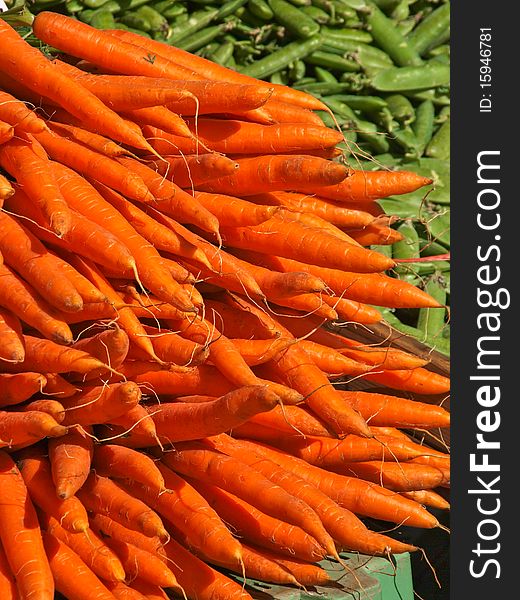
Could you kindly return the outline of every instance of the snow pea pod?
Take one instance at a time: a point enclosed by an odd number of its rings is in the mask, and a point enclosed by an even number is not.
[[[399,92],[409,90],[417,91],[422,90],[426,90],[430,91],[430,88],[449,85],[450,75],[450,67],[435,60],[430,60],[419,66],[392,67],[378,72],[372,77],[372,86],[379,91]]]

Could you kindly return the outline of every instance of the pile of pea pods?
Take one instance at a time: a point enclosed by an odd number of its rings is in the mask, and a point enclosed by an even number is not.
[[[450,239],[450,198],[449,175],[450,134],[450,0],[37,0],[29,6],[31,11],[52,10],[67,13],[98,28],[123,28],[168,43],[254,77],[304,90],[321,98],[336,117],[324,112],[320,115],[327,125],[342,128],[345,134],[344,160],[356,168],[372,169],[383,168],[414,170],[433,179],[435,187],[426,194],[422,191],[379,201],[385,211],[400,217],[394,225],[404,236],[403,241],[379,249],[398,259],[421,258],[421,262],[403,262],[394,274],[426,289],[448,308],[434,309],[385,311],[385,319],[395,327],[449,355]]]

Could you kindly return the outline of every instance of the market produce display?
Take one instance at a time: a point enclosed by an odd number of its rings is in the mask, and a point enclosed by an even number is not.
[[[324,98],[305,89],[260,79],[263,74],[231,69],[173,44],[139,34],[135,26],[106,27],[45,10],[36,15],[30,33],[40,44],[31,46],[7,20],[0,19],[0,459],[0,598],[52,600],[57,592],[67,599],[153,599],[184,596],[191,600],[252,598],[236,577],[305,588],[327,584],[328,574],[317,563],[344,550],[386,556],[421,550],[412,544],[367,525],[366,518],[383,522],[387,531],[400,525],[428,529],[443,527],[429,508],[448,509],[449,453],[421,444],[412,434],[449,427],[450,413],[432,400],[449,394],[449,379],[429,369],[428,358],[387,345],[369,346],[325,327],[329,323],[379,324],[388,310],[419,310],[423,331],[445,311],[446,300],[433,285],[421,290],[415,280],[393,276],[405,262],[384,250],[412,236],[392,226],[395,215],[379,203],[432,189],[433,178],[409,169],[367,169],[340,161],[349,140]],[[361,391],[350,384],[361,379],[374,387]]]

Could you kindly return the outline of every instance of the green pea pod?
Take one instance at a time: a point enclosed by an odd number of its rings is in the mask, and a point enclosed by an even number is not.
[[[425,100],[418,105],[415,111],[416,118],[412,125],[412,128],[415,136],[417,152],[420,157],[423,154],[432,137],[434,124],[435,110],[433,103],[429,100]]]
[[[302,7],[307,6],[311,4],[311,0],[289,0],[290,3],[297,7]]]
[[[388,258],[392,258],[392,246],[387,244],[388,245],[374,245],[370,246],[370,249],[374,251],[378,252],[388,257]]]
[[[161,0],[157,2],[154,2],[150,5],[157,11],[161,14],[162,14],[173,6],[181,6],[177,4],[176,5],[176,0]]]
[[[125,13],[126,11],[130,11],[135,10],[141,6],[149,3],[149,0],[118,0],[120,8],[119,13]]]
[[[218,63],[216,64],[224,65],[229,58],[233,55],[234,47],[234,43],[230,41],[226,41],[220,45],[218,49],[213,52],[209,57],[212,61]]]
[[[136,14],[143,17],[147,19],[150,24],[153,31],[165,31],[169,28],[168,22],[165,17],[149,5],[145,5],[138,8]]]
[[[408,43],[421,55],[431,48],[443,43],[450,38],[450,2],[446,2],[428,15],[408,34],[407,39]]]
[[[132,33],[138,34],[146,38],[151,38],[151,35],[147,32],[140,30],[134,29],[120,22],[116,21],[113,27],[112,28],[114,29],[128,31]]]
[[[69,1],[65,3],[66,10],[68,14],[74,14],[82,11],[84,8],[83,4],[77,0],[69,0]]]
[[[186,10],[185,6],[177,4],[170,7],[162,11],[161,10],[161,14],[169,21],[180,16],[181,15],[186,14]]]
[[[366,0],[338,0],[340,3],[353,9],[356,11],[366,11],[368,7],[368,4]]]
[[[397,242],[392,245],[392,257],[397,260],[400,259],[409,259],[418,258],[420,254],[420,245],[418,233],[412,221],[406,220],[397,227],[397,231],[403,235],[403,239]],[[407,263],[398,263],[394,269],[395,273],[399,275],[401,279],[408,279],[410,275],[415,277],[415,273],[413,270],[413,266]]]
[[[151,24],[149,20],[144,16],[140,15],[136,12],[127,12],[119,18],[119,21],[124,24],[135,29],[144,31],[149,32],[153,29]]]
[[[410,0],[400,0],[397,4],[392,10],[390,15],[393,20],[398,22],[398,26],[402,21],[407,20],[410,15]]]
[[[343,72],[354,72],[359,70],[359,66],[358,63],[352,60],[344,58],[340,56],[321,51],[316,51],[306,56],[305,61],[310,64],[316,65],[336,71]]]
[[[315,66],[314,70],[315,70],[316,77],[319,82],[328,83],[338,83],[337,79],[330,71],[319,66]]]
[[[426,52],[426,56],[430,58],[431,57],[437,57],[443,55],[447,55],[448,57],[450,56],[451,48],[450,44],[442,44],[440,45],[435,47],[431,49],[430,49]]]
[[[305,6],[301,8],[301,12],[311,18],[319,24],[322,25],[326,24],[330,22],[331,18],[330,14],[320,8],[316,6],[311,5],[309,6]]]
[[[216,22],[230,15],[234,15],[238,9],[246,4],[248,0],[232,0],[223,2],[221,7],[218,11],[216,18]]]
[[[333,18],[335,18],[335,6],[331,0],[311,0],[311,5],[320,8],[325,11]]]
[[[91,16],[90,23],[91,26],[101,30],[106,29],[112,29],[115,23],[114,15],[110,12],[102,9],[97,9],[99,10],[93,11],[96,13]]]
[[[411,18],[405,19],[398,22],[396,26],[402,36],[405,36],[409,34],[415,26],[416,25],[416,21],[415,17],[412,16]]]
[[[96,9],[101,7],[106,1],[107,0],[82,0],[82,4],[86,7],[92,9]]]
[[[333,29],[329,27],[323,27],[321,30],[327,44],[334,45],[340,45],[340,49],[344,49],[346,51],[352,49],[352,43],[370,44],[373,40],[372,35],[367,31],[350,28]],[[342,42],[346,43],[346,46],[341,46]]]
[[[181,41],[194,33],[207,26],[213,21],[214,21],[219,13],[219,9],[213,8],[209,10],[201,10],[191,13],[187,21],[180,26],[173,27],[168,37],[168,43],[175,46]]]
[[[330,96],[350,89],[351,84],[347,82],[321,82],[317,81],[314,83],[307,83],[299,82],[293,86],[297,89],[303,89],[303,90],[316,95]]]
[[[303,39],[307,39],[319,33],[320,27],[318,23],[303,13],[296,7],[285,0],[267,0],[277,22],[284,26],[289,32],[298,37]]]
[[[425,336],[432,337],[438,336],[445,325],[445,318],[446,310],[444,306],[446,302],[446,291],[442,283],[442,274],[436,273],[428,279],[424,287],[424,291],[434,298],[439,304],[443,305],[443,308],[420,308],[417,321],[417,327],[420,331],[424,332]]]
[[[384,128],[388,133],[392,133],[399,128],[399,122],[395,121],[393,116],[387,105],[373,114],[372,118],[374,122]]]
[[[416,117],[414,108],[409,99],[401,94],[391,94],[386,97],[387,105],[392,115],[397,121],[405,126],[413,123]]]
[[[322,41],[322,37],[318,35],[302,41],[296,41],[288,44],[281,49],[256,61],[252,64],[239,70],[244,74],[258,78],[264,78],[286,67],[296,60],[305,58],[309,54],[318,49]]]
[[[306,63],[302,60],[297,60],[290,64],[288,73],[289,79],[294,82],[301,80],[305,76],[306,70]]]
[[[436,256],[441,255],[446,253],[446,247],[434,240],[424,237],[420,236],[420,240],[421,257]]]
[[[386,107],[386,101],[382,98],[378,96],[367,96],[347,94],[341,94],[339,95],[333,96],[333,99],[343,102],[350,106],[352,109],[370,113],[372,112],[376,112]]]
[[[446,120],[450,119],[451,110],[451,106],[443,106],[438,112],[435,116],[434,121],[435,124],[439,125],[443,124]]]
[[[450,119],[448,119],[438,129],[427,146],[425,152],[426,156],[441,159],[449,159],[450,153]]]
[[[449,248],[450,246],[450,211],[447,210],[442,213],[431,213],[426,215],[425,219],[429,237],[435,240]]]
[[[280,85],[287,85],[287,84],[289,80],[287,72],[283,70],[275,72],[271,75],[269,79],[270,83],[272,83]]]
[[[410,90],[416,91],[423,89],[429,90],[429,88],[448,85],[450,77],[450,67],[434,60],[426,61],[422,66],[394,67],[382,70],[375,74],[372,79],[372,86],[379,91],[385,91],[396,92]]]
[[[95,10],[91,9],[86,9],[76,14],[79,21],[89,24],[92,17],[95,12]]]
[[[377,7],[373,6],[370,13],[367,16],[367,22],[370,27],[370,31],[376,44],[388,54],[397,65],[404,67],[413,65],[417,66],[421,64],[422,60],[418,53],[408,43],[405,38],[395,26],[395,23],[389,18]]]
[[[305,86],[311,83],[317,83],[318,79],[315,77],[310,76],[306,76],[300,79],[295,85]]]
[[[220,23],[220,24],[207,27],[189,36],[178,43],[178,47],[188,52],[194,52],[207,45],[219,35],[225,29],[226,25],[225,23]]]
[[[273,19],[274,14],[271,8],[267,2],[263,0],[248,0],[247,6],[250,12],[258,18],[265,21],[269,21]]]
[[[337,17],[341,18],[344,22],[350,19],[357,19],[357,15],[356,11],[344,3],[340,0],[332,0],[335,7],[335,12]]]

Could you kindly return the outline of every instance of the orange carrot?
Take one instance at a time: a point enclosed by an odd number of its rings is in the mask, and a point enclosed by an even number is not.
[[[30,200],[18,186],[13,197],[6,202],[6,206],[11,212],[24,218],[23,223],[32,233],[42,241],[79,254],[105,267],[120,270],[135,270],[135,261],[127,247],[112,233],[100,225],[88,219],[75,210],[71,210],[71,226],[69,230],[63,237],[59,238],[47,229],[44,218],[40,210]]]
[[[127,333],[116,324],[112,327],[92,336],[81,339],[74,343],[72,347],[77,350],[83,351],[109,365],[115,370],[124,362],[129,350],[129,338]],[[91,371],[89,375],[90,379],[104,371]]]
[[[168,536],[158,515],[145,504],[129,494],[120,486],[106,477],[98,476],[92,471],[84,485],[78,492],[78,497],[89,511],[105,515],[127,527],[136,530],[150,537],[158,536],[163,539]]]
[[[181,65],[192,72],[192,79],[194,74],[208,80],[226,81],[247,84],[260,84],[259,80],[239,73],[231,69],[223,67],[211,61],[167,44],[144,38],[131,32],[116,30],[109,30],[110,35],[137,46],[154,54],[159,54],[175,64]],[[313,110],[327,110],[325,105],[312,95],[300,91],[283,85],[271,84],[274,89],[274,96],[285,102]]]
[[[149,126],[143,127],[143,133],[155,150],[161,155],[185,153],[190,154],[197,153],[200,144],[214,151],[235,155],[242,154],[263,153],[272,155],[298,149],[303,153],[308,149],[320,149],[335,146],[341,139],[341,134],[334,130],[324,127],[288,123],[265,125],[229,119],[223,120],[207,117],[203,117],[195,121],[192,117],[186,120],[192,132],[197,136],[196,140],[169,134],[160,129]],[[336,169],[330,168],[331,173],[337,174],[335,181],[341,181],[348,174],[348,169],[338,164]],[[255,159],[244,159],[240,162],[259,160]],[[294,157],[286,155],[287,160]],[[307,156],[306,160],[313,160]],[[321,162],[323,159],[315,158]]]
[[[96,447],[93,460],[93,467],[98,474],[117,479],[127,479],[135,481],[161,492],[165,490],[164,478],[152,459],[143,453],[137,452],[131,449],[109,444],[105,444]]]
[[[255,366],[271,360],[278,353],[296,342],[295,339],[279,337],[265,340],[247,339],[239,339],[235,338],[231,340],[233,344],[239,351],[249,366]]]
[[[302,186],[294,191],[313,194],[339,202],[368,202],[390,196],[405,194],[431,184],[432,180],[410,171],[391,171],[383,170],[369,171],[355,170],[352,175],[337,185],[329,186]]]
[[[275,206],[260,206],[228,195],[203,192],[195,192],[194,197],[208,210],[217,217],[221,225],[233,227],[242,226],[254,226],[270,219],[279,209]]]
[[[346,323],[353,322],[370,325],[382,321],[383,316],[379,310],[372,306],[354,301],[343,297],[339,297],[323,295],[324,302],[333,308],[336,312],[338,316],[338,320]]]
[[[71,532],[61,526],[59,521],[53,517],[48,515],[44,515],[42,520],[45,530],[60,540],[76,553],[97,576],[105,580],[112,581],[124,581],[125,577],[125,570],[118,557],[90,527],[82,532]]]
[[[214,178],[229,175],[239,168],[238,163],[221,154],[215,153],[205,153],[203,154],[186,155],[181,157],[177,156],[164,156],[164,161],[152,161],[151,166],[161,174],[183,188],[188,188]]]
[[[316,514],[306,503],[290,494],[280,487],[272,484],[269,480],[252,468],[246,466],[236,459],[214,450],[199,442],[181,442],[176,445],[176,452],[165,454],[162,459],[168,466],[176,471],[217,486],[236,495],[266,513],[272,516],[301,527],[305,531],[312,536],[329,552],[334,552],[332,541],[324,529],[320,520]],[[230,473],[241,472],[240,481]]]
[[[111,140],[102,136],[76,126],[68,124],[51,121],[47,123],[50,129],[61,136],[77,142],[97,152],[113,158],[120,156],[130,154],[127,150]]]
[[[221,233],[227,245],[239,248],[270,254],[275,253],[283,257],[296,259],[319,266],[366,273],[383,271],[395,265],[392,260],[378,252],[360,247],[340,239],[323,230],[301,224],[297,222],[285,222],[276,215],[272,219],[252,228],[244,227],[222,227]],[[291,269],[298,271],[308,269]]]
[[[36,139],[41,143],[52,159],[75,170],[86,177],[90,177],[120,192],[129,198],[141,201],[151,200],[152,196],[145,184],[139,176],[123,168],[117,161],[67,138],[56,134],[50,131],[35,134]]]
[[[438,522],[436,518],[417,503],[401,496],[375,483],[368,482],[358,478],[341,475],[327,471],[309,464],[302,460],[260,443],[253,442],[246,445],[253,451],[283,467],[287,470],[312,484],[341,506],[346,508],[358,515],[399,523],[405,523],[412,527],[431,528],[438,526]]]
[[[0,447],[25,445],[29,442],[34,443],[46,437],[58,437],[63,435],[67,432],[67,428],[61,425],[50,415],[44,412],[35,411],[17,412],[0,411]]]
[[[0,90],[0,120],[4,121],[14,126],[19,130],[32,133],[37,133],[46,129],[46,125],[44,120],[38,117],[36,113],[28,108],[24,103],[5,91]]]
[[[182,137],[192,138],[192,134],[182,117],[164,106],[153,106],[142,108],[121,112],[122,116],[142,127],[147,126],[152,126],[160,128],[168,133]]]
[[[241,560],[241,545],[231,534],[217,514],[199,493],[181,477],[165,466],[164,456],[157,465],[163,476],[168,491],[159,495],[157,491],[133,482],[126,482],[122,484],[127,491],[135,497],[145,502],[177,528],[185,535],[189,546],[198,550],[205,550],[209,556],[229,561],[238,566]]]
[[[162,588],[143,579],[139,577],[134,579],[131,584],[133,589],[137,590],[140,593],[145,596],[147,600],[170,600],[170,598]]]
[[[113,429],[115,424],[117,430],[123,430],[124,439],[130,439],[129,447],[135,447],[131,444],[137,438],[143,441],[142,447],[153,446],[157,444],[157,432],[152,418],[144,406],[137,404],[118,417],[111,418],[106,428]],[[121,438],[118,438],[114,430],[108,437],[121,445]]]
[[[0,25],[2,44],[2,53],[6,60],[1,69],[15,79],[21,81],[34,92],[41,93],[63,107],[76,117],[95,124],[101,130],[114,139],[138,148],[149,149],[149,145],[135,129],[130,129],[119,116],[108,108],[96,97],[77,82],[63,74],[37,49],[32,47],[7,24],[3,21]],[[40,22],[34,21],[34,34],[39,36],[41,32]],[[47,34],[51,33],[50,22],[48,27],[44,25]],[[67,94],[63,94],[63,89],[68,89]]]
[[[57,399],[70,397],[80,390],[57,373],[45,373],[44,376],[46,380],[41,393],[47,396],[55,396]]]
[[[4,176],[0,174],[0,206],[2,206],[5,200],[12,196],[14,194],[14,190],[9,180]]]
[[[80,310],[83,306],[82,298],[64,274],[60,273],[55,267],[56,262],[45,246],[16,219],[7,213],[0,212],[0,248],[4,256],[5,263],[10,266],[39,292],[45,300],[58,309],[68,311]]]
[[[0,596],[6,600],[16,600],[18,597],[15,578],[8,563],[7,558],[0,541]]]
[[[4,407],[18,404],[25,401],[35,394],[43,389],[46,384],[47,378],[43,375],[38,373],[28,372],[13,374],[0,373],[0,406]]]
[[[84,387],[82,392],[63,400],[63,405],[67,413],[63,424],[67,426],[78,424],[82,426],[108,422],[111,418],[119,416],[138,403],[141,397],[141,391],[135,382],[125,382],[91,387]]]
[[[48,447],[52,479],[55,487],[56,496],[64,501],[73,496],[82,486],[89,474],[94,448],[90,428],[79,427],[70,427],[64,436],[49,440]]]
[[[62,424],[65,417],[65,411],[63,405],[56,400],[48,399],[36,399],[23,406],[22,410],[27,411],[34,411],[46,413],[53,417],[58,424]]]
[[[33,502],[47,514],[57,519],[60,524],[68,531],[75,532],[85,531],[88,527],[88,516],[84,506],[75,496],[65,499],[59,499],[56,495],[51,474],[51,467],[48,459],[41,455],[37,449],[29,448],[22,452],[19,458],[18,463],[22,476],[26,484]]]
[[[375,222],[367,225],[362,228],[355,228],[347,230],[349,236],[363,246],[378,245],[391,245],[404,239],[404,236],[396,230],[382,223]]]
[[[4,501],[0,502],[0,540],[12,574],[16,574],[16,584],[18,592],[15,598],[37,598],[44,600],[54,600],[54,584],[52,575],[43,545],[41,533],[36,512],[23,479],[15,463],[9,455],[0,450],[0,484]]]
[[[260,413],[249,419],[248,424],[258,426],[258,425],[282,431],[287,434],[294,434],[299,431],[306,435],[326,437],[335,437],[335,434],[331,433],[324,422],[322,421],[310,411],[304,407],[298,406],[277,406],[271,411],[264,413]],[[184,398],[178,398],[179,401],[184,401]]]
[[[259,386],[245,386],[237,389],[212,402],[198,403],[165,403],[148,406],[148,410],[152,413],[158,436],[166,445],[174,442],[199,439],[207,436],[225,432],[248,420],[252,415],[272,409],[281,399],[267,387]]]
[[[298,344],[306,353],[320,370],[330,375],[358,375],[366,372],[370,370],[370,366],[357,361],[343,355],[334,349],[308,340],[301,340]]]
[[[447,394],[450,389],[450,381],[447,377],[421,367],[407,370],[385,370],[379,373],[371,373],[364,376],[369,381],[398,390],[414,392],[413,393],[434,395],[439,394]]]
[[[400,493],[405,497],[413,500],[425,506],[441,510],[447,510],[451,507],[449,501],[433,490],[415,490]]]
[[[50,566],[57,590],[66,597],[72,600],[90,600],[94,598],[98,600],[114,600],[114,596],[102,582],[77,554],[67,545],[50,533],[44,532],[42,536]]]
[[[150,600],[136,589],[130,587],[126,584],[122,582],[110,582],[105,580],[104,583],[105,585],[111,592],[116,599],[117,600]]]
[[[71,224],[70,210],[58,186],[52,171],[52,164],[36,155],[29,144],[23,140],[15,138],[0,146],[0,164],[9,174],[15,178],[29,198],[40,208],[44,216],[46,224],[59,237],[65,235],[70,228]]]
[[[360,412],[369,423],[374,426],[384,426],[429,429],[439,427],[449,427],[450,421],[450,413],[440,406],[432,404],[385,394],[356,391],[340,391],[341,395],[347,403]]]
[[[2,361],[13,362],[18,362],[23,360],[25,353],[22,335],[22,327],[19,318],[8,310],[0,307],[0,365]]]
[[[0,145],[12,139],[14,134],[14,127],[10,124],[4,121],[0,120]]]

